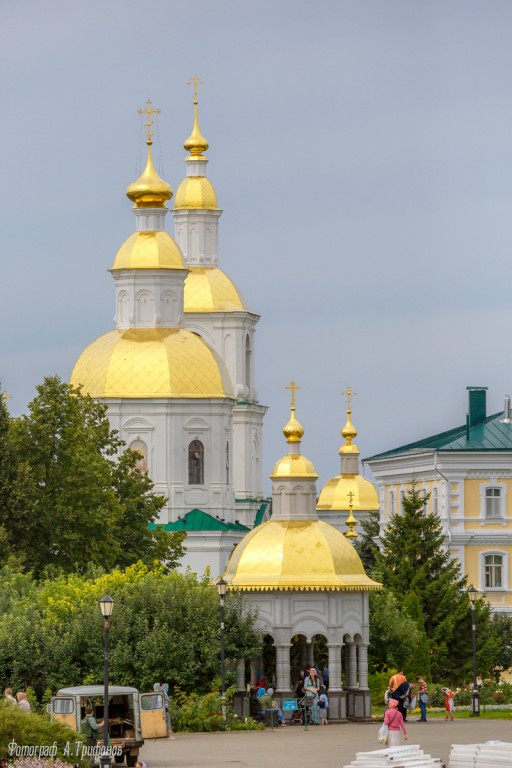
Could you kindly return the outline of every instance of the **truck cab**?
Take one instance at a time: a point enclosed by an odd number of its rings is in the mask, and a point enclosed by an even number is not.
[[[127,686],[110,685],[108,691],[109,695],[108,700],[110,745],[121,747],[122,753],[114,756],[116,763],[126,762],[127,766],[132,767],[137,763],[140,748],[146,739],[163,738],[168,737],[164,696],[162,692],[139,693],[137,689]],[[80,724],[85,715],[85,708],[89,706],[93,708],[93,715],[98,722],[103,721],[104,703],[104,686],[97,685],[72,687],[60,689],[56,696],[51,699],[51,719],[71,727],[75,731],[80,731]]]

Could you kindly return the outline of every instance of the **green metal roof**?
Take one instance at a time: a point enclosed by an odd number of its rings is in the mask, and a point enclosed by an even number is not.
[[[191,531],[238,531],[247,532],[249,528],[239,523],[227,523],[206,513],[201,510],[196,508],[187,513],[184,517],[174,522],[165,524],[153,524],[149,527],[153,529],[158,528],[169,531],[176,531],[180,530]]]
[[[432,436],[364,459],[367,462],[406,454],[432,451],[445,452],[462,452],[471,451],[475,452],[490,451],[512,451],[512,424],[502,423],[503,411],[488,417],[480,423],[467,429],[465,425]]]
[[[263,521],[264,516],[270,504],[270,500],[267,500],[262,503],[257,512],[254,519],[254,527],[260,525]]]

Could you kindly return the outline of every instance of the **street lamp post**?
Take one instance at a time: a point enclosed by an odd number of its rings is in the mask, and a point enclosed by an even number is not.
[[[114,601],[107,593],[104,597],[99,600],[100,607],[103,618],[104,640],[104,734],[103,738],[104,746],[104,753],[101,757],[101,765],[107,768],[111,763],[111,759],[108,752],[109,740],[109,701],[108,697],[109,677],[109,641],[110,619],[113,611]]]
[[[224,624],[225,612],[225,598],[227,591],[228,584],[222,577],[216,584],[220,600],[220,643],[221,665],[221,688],[222,710],[223,719],[226,720],[225,688],[226,690],[225,681],[225,628]]]
[[[480,716],[480,696],[477,685],[477,656],[476,633],[476,602],[478,591],[472,586],[467,589],[471,605],[472,629],[473,670],[473,682],[472,705],[472,717],[476,717]]]

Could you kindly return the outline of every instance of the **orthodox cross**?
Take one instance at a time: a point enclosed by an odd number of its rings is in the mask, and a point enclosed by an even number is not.
[[[7,404],[7,400],[13,398],[13,395],[8,394],[6,391],[3,391],[1,395],[2,398],[5,404]]]
[[[199,80],[201,79],[196,75],[195,74],[187,84],[193,86],[194,91],[193,95],[194,99],[194,103],[197,103],[198,91],[198,86],[204,85],[205,83]]]
[[[147,119],[145,133],[147,140],[148,144],[152,142],[153,132],[152,134],[151,126],[153,125],[153,121],[151,119],[151,115],[159,115],[161,112],[161,110],[157,108],[153,108],[151,100],[148,99],[144,108],[137,110],[138,114],[142,115],[145,114],[147,115]]]
[[[301,389],[301,387],[293,380],[292,380],[289,385],[284,388],[291,391],[291,406],[292,410],[295,410],[295,391]]]
[[[347,399],[347,409],[350,410],[351,406],[351,399],[352,397],[357,395],[357,392],[352,391],[350,386],[348,386],[346,390],[347,391],[341,392],[341,395],[346,397]]]
[[[354,495],[352,491],[350,491],[347,495],[347,496],[349,500],[349,506],[352,507],[353,505],[353,499]]]

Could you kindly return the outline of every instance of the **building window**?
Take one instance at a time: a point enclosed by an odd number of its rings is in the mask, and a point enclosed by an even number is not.
[[[404,502],[405,492],[406,491],[402,490],[400,492],[400,511],[403,512],[404,510]]]
[[[501,515],[501,489],[498,487],[487,487],[485,490],[485,518],[500,517]]]
[[[230,485],[229,484],[229,475],[230,461],[229,442],[227,442],[226,445],[226,484]]]
[[[390,491],[390,517],[392,517],[395,513],[395,493],[392,489],[392,491]]]
[[[193,440],[189,446],[188,452],[189,474],[189,485],[204,485],[204,447],[201,441],[197,440]]]
[[[504,563],[504,559],[502,555],[496,554],[489,554],[484,556],[484,585],[485,589],[498,589],[503,588],[504,578],[503,579]]]
[[[432,492],[433,513],[437,515],[439,513],[438,496],[438,489],[434,488]]]
[[[422,489],[422,496],[424,500],[423,510],[424,514],[428,514],[428,493],[426,489],[424,489],[426,488]]]

